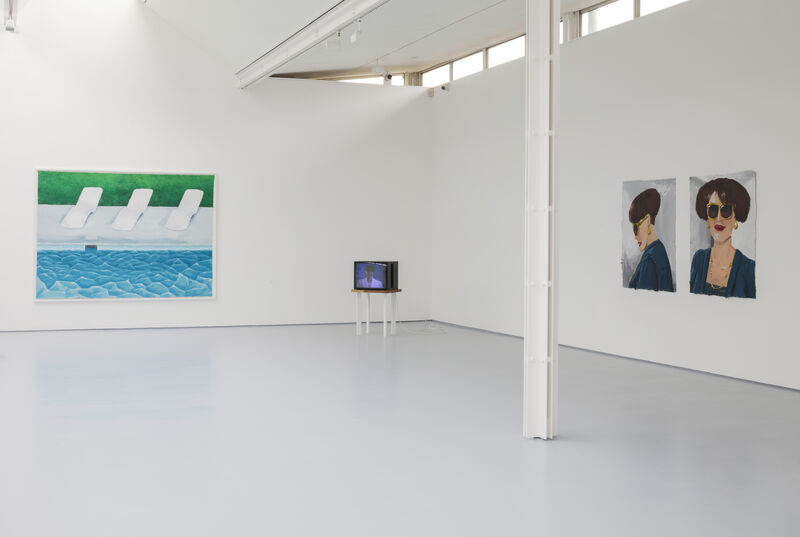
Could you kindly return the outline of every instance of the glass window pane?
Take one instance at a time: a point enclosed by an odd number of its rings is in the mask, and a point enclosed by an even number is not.
[[[450,64],[447,64],[440,67],[424,73],[422,75],[422,85],[425,87],[434,87],[450,82]]]
[[[616,1],[593,10],[582,14],[581,19],[581,35],[584,36],[619,24],[633,19],[634,8],[634,4],[633,0],[616,0]]]
[[[686,1],[688,0],[641,0],[640,15],[643,16],[672,6]]]
[[[525,53],[525,35],[490,48],[488,52],[488,67],[493,67],[518,58],[524,57]]]
[[[563,44],[564,42],[564,22],[562,21],[560,21],[559,26],[559,33],[560,35],[559,42]]]
[[[453,80],[459,79],[483,70],[483,52],[478,52],[462,59],[458,60],[453,63]]]
[[[368,84],[379,85],[383,84],[383,76],[378,76],[376,77],[355,78],[349,79],[343,79],[339,82],[352,83]]]
[[[391,84],[394,86],[403,86],[404,84],[404,74],[393,74],[391,80]]]

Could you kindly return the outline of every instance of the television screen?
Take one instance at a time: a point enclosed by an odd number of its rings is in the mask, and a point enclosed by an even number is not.
[[[354,265],[354,289],[392,290],[397,288],[397,262],[375,261],[356,261]]]

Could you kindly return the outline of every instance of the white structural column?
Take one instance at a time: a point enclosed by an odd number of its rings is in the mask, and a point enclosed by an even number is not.
[[[524,374],[524,391],[523,432],[525,437],[549,439],[554,437],[557,401],[557,342],[556,319],[557,291],[556,284],[555,175],[554,158],[558,65],[560,0],[527,0],[526,19],[527,36],[526,73],[526,96],[525,279]]]
[[[571,11],[563,14],[561,18],[564,23],[564,41],[566,42],[580,37],[580,22],[581,20],[579,11]]]

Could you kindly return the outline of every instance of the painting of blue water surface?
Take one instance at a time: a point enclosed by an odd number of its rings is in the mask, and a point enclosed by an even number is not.
[[[37,204],[37,256],[35,296],[37,300],[188,299],[214,297],[215,205],[215,175],[41,171],[38,175]]]
[[[38,252],[37,298],[82,298],[211,297],[213,277],[212,268],[212,254],[210,250],[188,251],[155,250],[151,251],[44,250]]]

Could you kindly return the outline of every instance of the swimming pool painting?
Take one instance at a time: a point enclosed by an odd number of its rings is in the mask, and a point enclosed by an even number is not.
[[[178,299],[195,298],[213,298],[215,294],[214,277],[214,175],[170,175],[39,171],[38,178],[36,300]]]
[[[208,297],[212,296],[213,271],[211,250],[192,251],[170,250],[140,251],[88,250],[84,251],[64,250],[40,250],[37,254],[38,261],[37,276],[37,298],[131,298]]]

